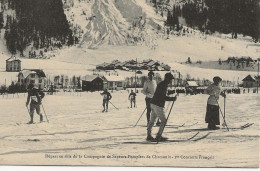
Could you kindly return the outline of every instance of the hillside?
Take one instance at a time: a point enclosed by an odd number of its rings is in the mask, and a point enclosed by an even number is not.
[[[111,62],[114,58],[123,61],[136,58],[140,60],[151,58],[169,64],[174,70],[177,69],[184,75],[189,74],[195,78],[203,78],[212,79],[213,76],[218,75],[222,76],[226,79],[232,80],[239,77],[242,78],[250,73],[255,75],[255,72],[222,71],[207,69],[193,68],[189,66],[180,65],[179,62],[186,61],[189,56],[193,61],[216,61],[220,58],[225,59],[230,56],[249,56],[255,59],[259,57],[259,47],[259,43],[254,43],[250,37],[245,37],[239,34],[237,39],[232,39],[230,34],[216,34],[208,35],[204,34],[199,31],[186,27],[185,26],[178,36],[173,30],[167,35],[166,30],[157,30],[158,25],[163,27],[163,23],[166,19],[166,14],[162,17],[160,13],[156,13],[156,10],[151,3],[146,3],[146,0],[128,0],[130,1],[118,0],[109,1],[103,0],[63,0],[63,6],[72,34],[78,37],[78,45],[70,46],[64,46],[60,49],[54,49],[44,54],[52,58],[48,59],[30,59],[20,58],[22,61],[22,68],[38,68],[43,69],[47,74],[56,75],[62,74],[75,75],[79,75],[92,74],[91,69],[95,68],[95,65],[105,62]],[[5,60],[12,55],[7,51],[3,37],[5,32],[1,31],[0,48],[2,54],[0,58],[0,71],[5,71]],[[5,77],[9,80],[15,80],[15,76],[10,76],[11,73],[5,73],[1,72],[1,84],[5,81]],[[191,31],[183,35],[183,29]],[[124,75],[128,73],[120,73]]]

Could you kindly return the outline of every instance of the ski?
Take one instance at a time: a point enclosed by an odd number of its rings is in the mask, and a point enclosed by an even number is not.
[[[45,122],[47,121],[39,121],[41,122],[37,122],[29,123],[30,122],[24,123],[20,123],[16,122],[16,126],[25,125],[25,124],[28,125],[40,124]]]
[[[237,129],[240,130],[238,129],[242,130],[246,128],[248,128],[252,126],[253,125],[255,124],[253,123],[249,123],[245,124],[239,127],[229,128],[235,130]]]
[[[198,132],[196,133],[190,137],[186,139],[174,140],[168,139],[164,141],[158,141],[163,143],[172,142],[180,142],[195,141],[193,140],[198,141],[199,139],[193,139],[201,132]],[[132,142],[134,141],[130,142],[123,142],[123,144],[157,144],[157,141],[155,140],[151,141],[147,141],[139,142]],[[205,136],[202,138],[201,139],[206,138],[208,135],[205,137]],[[210,134],[209,132],[208,134]]]
[[[166,125],[167,128],[178,128],[187,127],[191,127],[199,123],[197,122],[189,125],[188,125],[184,123],[180,125]],[[146,127],[148,126],[142,125],[139,126],[142,127]],[[161,127],[156,125],[155,125],[154,127]]]

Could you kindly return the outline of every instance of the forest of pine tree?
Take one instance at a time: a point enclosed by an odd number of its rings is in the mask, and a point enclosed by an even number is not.
[[[173,9],[168,11],[166,23],[167,26],[175,27],[179,25],[177,18],[181,16],[185,19],[187,26],[201,30],[203,32],[210,33],[218,32],[228,34],[232,34],[232,38],[237,38],[237,34],[242,34],[245,36],[251,36],[254,41],[257,42],[259,41],[260,33],[260,4],[259,0],[193,0],[195,1],[190,1],[181,6],[174,6]]]
[[[74,43],[72,35],[72,31],[70,30],[68,22],[64,13],[62,1],[63,0],[8,0],[9,8],[15,10],[16,14],[16,17],[7,16],[7,21],[5,27],[6,28],[5,37],[8,50],[13,54],[20,52],[21,55],[26,48],[26,47],[30,45],[37,49],[41,48],[58,47],[60,48],[63,45],[71,45]],[[0,15],[0,29],[1,27],[1,13]]]

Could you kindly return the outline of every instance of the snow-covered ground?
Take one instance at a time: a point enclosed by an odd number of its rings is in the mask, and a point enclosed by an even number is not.
[[[226,120],[230,128],[237,127],[246,123],[254,123],[253,126],[244,130],[234,130],[226,131],[225,129],[214,131],[201,130],[198,137],[205,135],[209,132],[213,132],[207,138],[197,141],[193,141],[151,144],[141,144],[145,141],[146,135],[146,119],[144,114],[137,127],[133,127],[143,111],[145,107],[144,96],[138,92],[137,101],[138,108],[129,109],[128,93],[124,91],[112,93],[112,103],[118,107],[118,111],[110,105],[109,113],[101,113],[102,107],[101,105],[102,99],[98,92],[94,93],[59,93],[55,95],[47,95],[43,101],[44,107],[50,122],[38,123],[39,118],[35,113],[35,118],[36,124],[30,125],[25,124],[29,121],[29,116],[25,105],[26,95],[22,94],[19,95],[0,96],[1,119],[0,124],[0,164],[45,165],[104,165],[109,166],[113,165],[128,166],[180,166],[203,167],[259,167],[259,96],[255,94],[228,95],[226,107]],[[174,106],[172,113],[169,119],[168,125],[165,129],[164,135],[173,140],[181,140],[190,137],[196,133],[198,129],[205,128],[204,118],[206,107],[207,95],[202,95],[190,96],[180,95]],[[108,155],[113,156],[146,156],[143,158],[108,158]],[[105,156],[105,158],[88,158],[91,156]],[[158,159],[165,156],[172,156],[173,158]],[[169,105],[167,102],[165,109],[169,111]],[[178,128],[176,127],[185,123],[186,126]],[[223,98],[220,103],[223,110]],[[154,128],[153,133],[155,134],[158,128]],[[209,157],[201,159],[199,156]],[[55,158],[55,157],[63,156],[63,158]],[[151,158],[146,158],[148,154]],[[74,154],[78,157],[73,158]]]

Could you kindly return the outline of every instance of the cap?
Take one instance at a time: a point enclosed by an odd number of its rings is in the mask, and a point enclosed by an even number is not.
[[[154,72],[152,71],[151,70],[148,74],[148,76],[152,74],[154,77]]]
[[[174,79],[174,76],[170,73],[166,73],[165,75],[165,79]]]
[[[223,79],[218,76],[217,76],[213,78],[213,82],[216,83],[217,81],[217,83],[221,81],[223,81],[221,80]]]

